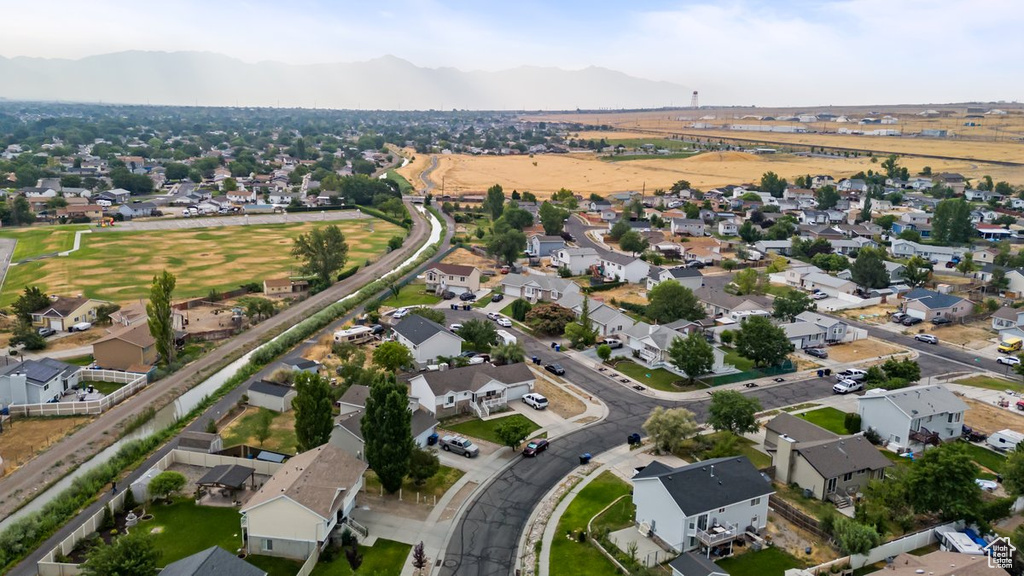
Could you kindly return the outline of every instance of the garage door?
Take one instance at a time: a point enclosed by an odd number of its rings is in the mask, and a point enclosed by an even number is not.
[[[508,387],[507,392],[507,397],[509,401],[521,399],[523,396],[531,391],[529,384],[523,384],[521,385]]]
[[[908,316],[920,319],[925,319],[926,315],[924,311],[913,309],[909,309],[905,312]]]
[[[62,324],[62,320],[58,319],[51,319],[50,322],[50,327],[55,330],[60,332],[63,328]]]

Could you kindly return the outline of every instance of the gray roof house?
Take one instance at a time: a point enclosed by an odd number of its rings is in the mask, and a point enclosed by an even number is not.
[[[858,399],[858,412],[862,418],[862,430],[873,428],[885,442],[898,448],[918,447],[930,443],[955,439],[961,436],[964,412],[969,408],[964,402],[948,389],[941,385],[921,385],[890,391],[879,389],[870,390]]]
[[[360,458],[364,449],[364,439],[361,426],[362,418],[365,413],[366,400],[369,396],[370,387],[361,385],[353,385],[346,392],[339,401],[341,412],[335,421],[335,426],[331,434],[329,442]],[[411,424],[412,437],[417,446],[426,447],[428,437],[436,431],[438,421],[431,412],[421,406],[417,398],[409,397],[408,406],[412,413]]]
[[[782,412],[764,424],[765,433],[764,446],[767,451],[772,452],[777,448],[780,437],[785,436],[799,442],[812,442],[836,439],[839,435],[818,426],[803,418],[798,417],[786,412]]]
[[[885,470],[894,464],[861,434],[815,440],[798,440],[787,435],[779,435],[773,457],[777,480],[789,484],[795,483],[802,488],[812,490],[816,498],[831,500],[844,508],[850,504],[849,497],[863,490],[871,479],[883,479]]]
[[[696,290],[703,286],[703,275],[698,269],[679,266],[672,268],[663,268],[656,266],[651,266],[647,281],[647,289],[650,290],[656,285],[664,281],[674,280],[681,285],[692,290]]]
[[[555,276],[549,276],[537,274],[525,275],[512,273],[504,276],[501,283],[505,296],[512,298],[521,298],[533,303],[540,301],[555,301],[567,294],[579,293],[580,288],[575,282]]]
[[[903,311],[910,316],[928,321],[938,318],[956,319],[970,314],[973,309],[973,303],[957,296],[937,292],[921,288],[915,288],[904,295]]]
[[[673,576],[729,576],[728,572],[721,568],[708,558],[702,555],[691,552],[688,552],[679,556],[669,563]]]
[[[538,257],[545,257],[550,256],[553,251],[558,249],[565,248],[566,244],[564,239],[560,236],[554,236],[534,234],[528,238],[528,245],[531,255]]]
[[[409,349],[417,366],[423,367],[434,362],[437,358],[458,356],[462,352],[461,347],[463,339],[440,325],[417,314],[410,314],[400,321],[393,329],[397,341]]]
[[[6,407],[11,405],[36,404],[43,403],[60,396],[78,384],[81,368],[49,358],[23,360],[19,363],[12,363],[0,369],[0,406]]]
[[[517,400],[533,390],[535,376],[526,363],[499,366],[486,363],[447,370],[422,372],[409,378],[411,394],[428,411],[438,417],[445,417],[463,413],[487,411],[493,408],[506,406],[509,400]]]
[[[169,564],[159,572],[159,576],[267,576],[267,572],[248,563],[234,554],[223,549],[218,546],[214,546],[207,549]]]
[[[784,331],[796,350],[802,350],[824,346],[826,342],[825,337],[826,331],[815,323],[798,321],[799,322],[780,324],[779,326]]]
[[[603,275],[631,283],[638,283],[645,282],[650,270],[650,265],[639,258],[616,252],[609,251],[601,255],[599,259],[599,263]]]
[[[796,316],[796,320],[800,322],[812,323],[825,331],[825,342],[830,344],[841,342],[845,339],[849,325],[844,321],[838,318],[824,315],[809,311],[805,311]]]

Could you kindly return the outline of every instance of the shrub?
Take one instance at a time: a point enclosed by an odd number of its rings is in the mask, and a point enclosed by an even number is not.
[[[882,445],[882,439],[879,433],[873,428],[868,428],[865,432],[864,436],[871,444],[876,445]]]
[[[861,426],[861,416],[857,413],[847,413],[844,418],[844,426],[848,433],[853,434],[860,432]]]

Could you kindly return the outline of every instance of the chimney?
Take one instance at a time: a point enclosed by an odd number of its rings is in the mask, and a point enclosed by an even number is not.
[[[793,456],[793,449],[795,444],[795,440],[785,435],[780,435],[777,444],[776,453],[772,463],[776,466],[775,477],[777,481],[788,484],[790,480],[791,467],[791,463]]]

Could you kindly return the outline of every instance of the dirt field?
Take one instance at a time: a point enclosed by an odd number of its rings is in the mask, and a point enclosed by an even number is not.
[[[906,332],[915,334],[923,332],[936,335],[943,342],[964,347],[973,350],[978,350],[996,343],[997,337],[988,327],[992,325],[987,322],[965,325],[954,325],[935,327],[931,322],[926,322],[910,328]]]
[[[979,401],[960,397],[969,407],[964,416],[964,423],[973,428],[989,434],[1006,428],[1019,429],[1024,422],[1024,413],[1013,411],[1013,405],[1017,399],[1011,398],[1011,409],[1004,409]]]
[[[487,270],[496,271],[490,277],[481,275],[481,286],[486,287],[493,287],[501,284],[501,275],[497,273],[496,263],[493,258],[478,255],[464,248],[460,248],[455,250],[441,261],[444,263],[471,266],[474,266],[482,271]]]
[[[871,324],[879,324],[883,325],[890,322],[889,316],[897,310],[895,304],[886,304],[884,305],[879,305],[863,308],[840,311],[836,314],[852,319]]]
[[[900,353],[906,351],[903,348],[885,343],[879,340],[869,338],[849,343],[828,347],[829,359],[838,362],[843,363],[863,361]]]
[[[634,284],[626,284],[613,289],[594,293],[592,298],[605,302],[610,303],[613,298],[617,301],[637,303],[646,305],[648,303],[646,286]]]
[[[576,416],[585,412],[586,408],[584,403],[564,390],[560,387],[553,384],[543,378],[537,378],[535,385],[535,391],[539,393],[548,399],[549,403],[548,409],[560,416],[567,419]]]
[[[4,432],[0,434],[0,455],[3,459],[4,468],[3,473],[9,473],[44,450],[51,445],[73,432],[81,426],[91,421],[91,417],[65,417],[60,418],[15,418],[4,423]]]
[[[424,186],[420,176],[421,172],[430,166],[430,154],[417,154],[414,148],[404,148],[402,151],[405,156],[410,159],[410,163],[403,167],[397,168],[395,171],[404,177],[418,190],[422,190]]]

